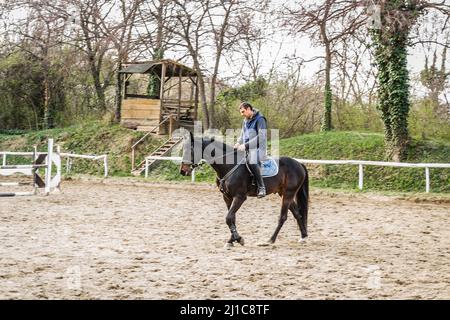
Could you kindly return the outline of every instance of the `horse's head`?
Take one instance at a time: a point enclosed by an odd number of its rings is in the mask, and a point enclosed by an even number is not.
[[[194,139],[193,135],[190,131],[189,134],[184,137],[183,148],[183,156],[182,161],[180,167],[180,174],[186,176],[192,175],[191,174],[192,170],[200,164],[196,163],[195,164],[194,149],[195,151],[194,144]]]

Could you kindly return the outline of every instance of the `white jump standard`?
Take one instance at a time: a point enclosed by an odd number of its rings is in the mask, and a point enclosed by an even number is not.
[[[44,194],[47,195],[53,191],[60,192],[61,172],[61,160],[59,152],[53,152],[53,139],[49,139],[48,144],[48,153],[37,153],[35,148],[33,156],[33,163],[30,165],[6,165],[0,166],[0,176],[18,176],[20,175],[33,177],[33,181],[28,183],[20,182],[0,182],[0,186],[17,186],[30,185],[33,187],[33,191],[29,192],[8,192],[0,193],[0,197],[26,196],[37,194],[37,189],[40,188],[44,189]],[[41,169],[45,169],[45,179],[43,180],[37,172]],[[56,168],[56,172],[54,177],[52,177],[52,170],[53,164]]]

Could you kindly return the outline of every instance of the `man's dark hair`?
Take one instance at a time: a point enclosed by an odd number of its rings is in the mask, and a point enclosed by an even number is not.
[[[251,104],[247,102],[242,102],[239,107],[239,109],[243,108],[246,109],[250,108],[250,110],[253,110],[253,108]]]

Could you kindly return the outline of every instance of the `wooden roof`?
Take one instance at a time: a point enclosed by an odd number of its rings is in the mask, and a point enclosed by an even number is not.
[[[197,72],[191,68],[172,60],[166,59],[162,60],[145,62],[139,62],[127,63],[123,69],[119,70],[119,73],[128,74],[132,74],[139,73],[137,74],[155,73],[160,76],[162,72],[162,65],[165,64],[167,69],[166,70],[166,76],[179,76],[181,73],[181,76],[196,76]]]

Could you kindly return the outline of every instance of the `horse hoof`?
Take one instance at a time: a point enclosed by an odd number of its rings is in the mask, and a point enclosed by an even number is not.
[[[271,239],[269,239],[267,243],[269,244],[267,245],[271,245],[275,243],[275,240]]]
[[[233,243],[227,242],[224,247],[226,249],[230,249],[235,245]]]
[[[307,241],[307,237],[303,237],[305,238],[300,238],[298,242],[301,243],[303,243]]]
[[[244,241],[243,237],[240,237],[239,241],[238,239],[238,243],[242,245],[243,247],[244,245]]]

